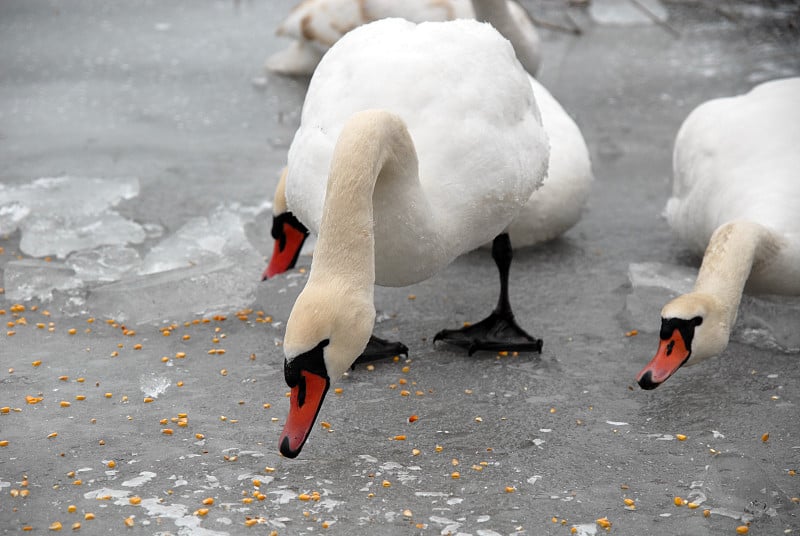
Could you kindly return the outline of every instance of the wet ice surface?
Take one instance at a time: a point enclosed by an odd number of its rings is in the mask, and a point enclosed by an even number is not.
[[[38,535],[58,520],[67,531],[77,521],[82,534],[320,534],[383,534],[562,535],[607,533],[594,521],[607,516],[613,534],[728,535],[752,515],[750,534],[798,534],[797,508],[800,443],[797,432],[798,356],[737,333],[723,356],[681,371],[653,393],[637,389],[633,377],[655,350],[660,302],[690,282],[697,260],[686,259],[659,216],[669,194],[670,149],[678,124],[698,102],[738,92],[768,78],[799,74],[795,4],[662,2],[678,38],[657,23],[599,24],[588,11],[561,4],[524,2],[538,17],[558,23],[567,11],[586,31],[579,37],[544,30],[543,81],[573,114],[588,140],[597,178],[588,214],[565,239],[516,254],[510,280],[517,319],[545,344],[542,356],[475,356],[429,343],[435,331],[487,315],[496,298],[496,271],[487,251],[470,252],[432,280],[404,289],[376,289],[377,335],[406,342],[411,360],[356,368],[330,393],[316,426],[300,458],[290,461],[277,455],[277,440],[287,409],[280,342],[291,305],[308,277],[299,271],[259,284],[265,254],[270,252],[268,204],[298,119],[306,82],[265,75],[259,68],[269,53],[286,45],[270,32],[293,2],[71,3],[69,8],[28,0],[0,3],[0,130],[0,219],[4,294],[0,298],[6,328],[0,346],[0,437],[0,533],[16,533],[28,525]],[[785,349],[796,348],[797,301],[745,296],[738,324],[765,328]],[[63,217],[57,241],[36,234],[22,243],[28,223],[96,198],[92,211],[141,231],[81,236],[88,223]],[[46,177],[105,181],[77,190],[49,185],[47,199],[11,199]],[[674,504],[675,497],[703,502],[697,510]],[[30,238],[44,247],[38,255],[25,251]],[[106,234],[113,242],[82,243]]]

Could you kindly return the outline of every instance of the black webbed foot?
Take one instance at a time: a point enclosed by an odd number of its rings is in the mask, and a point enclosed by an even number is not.
[[[532,337],[517,324],[513,316],[502,315],[494,312],[478,323],[459,329],[445,329],[435,335],[434,342],[441,341],[467,349],[469,356],[480,350],[495,351],[541,352],[543,341]]]
[[[354,369],[356,364],[361,364],[382,359],[391,358],[400,355],[408,355],[408,349],[403,343],[388,341],[372,335],[369,340],[367,346],[362,354],[357,359],[352,366],[350,370]]]

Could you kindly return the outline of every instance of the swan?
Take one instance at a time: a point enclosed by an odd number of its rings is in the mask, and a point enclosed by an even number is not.
[[[534,83],[520,65],[510,44],[489,25],[469,20],[417,24],[399,19],[385,19],[361,27],[347,34],[325,55],[311,80],[299,127],[289,151],[285,187],[286,207],[318,237],[309,277],[290,314],[284,339],[285,379],[291,390],[289,413],[278,445],[283,456],[297,457],[308,436],[331,382],[337,380],[365,350],[375,323],[374,285],[404,286],[429,278],[460,255],[490,241],[502,282],[497,309],[484,321],[461,330],[445,330],[436,337],[467,348],[540,350],[542,344],[516,325],[508,298],[508,274],[512,247],[506,229],[529,201],[548,171],[549,144],[534,94]]]
[[[514,249],[532,246],[559,237],[576,224],[581,218],[589,197],[593,176],[588,149],[579,127],[547,89],[534,78],[528,77],[541,115],[542,122],[549,139],[550,150],[547,177],[506,229]],[[285,195],[287,169],[283,168],[274,194],[271,234],[274,240],[272,257],[262,275],[262,281],[294,268],[304,243],[310,231],[287,207]]]
[[[305,0],[293,8],[289,15],[276,30],[277,35],[294,39],[287,49],[275,53],[267,59],[265,66],[268,70],[282,74],[299,76],[312,74],[324,53],[347,32],[359,26],[379,19],[397,17],[414,22],[454,20],[464,18],[473,18],[492,23],[514,46],[520,61],[529,73],[535,75],[540,62],[540,38],[527,12],[517,2],[509,0]]]
[[[693,290],[667,303],[663,308],[659,348],[654,358],[638,373],[637,380],[642,389],[654,389],[685,364],[691,365],[722,353],[727,346],[743,291],[800,296],[800,77],[767,82],[755,87],[748,94],[705,102],[690,113],[677,134],[673,158],[674,175],[673,192],[665,211],[669,223],[679,238],[697,253],[705,252]]]

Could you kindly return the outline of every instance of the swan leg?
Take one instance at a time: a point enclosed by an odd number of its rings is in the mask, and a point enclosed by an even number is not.
[[[501,288],[497,306],[489,316],[479,322],[457,330],[445,329],[435,335],[434,342],[441,340],[447,343],[467,349],[469,356],[480,350],[495,351],[522,351],[541,352],[543,340],[532,337],[516,323],[511,307],[508,292],[508,281],[510,266],[512,258],[512,249],[508,233],[503,233],[494,239],[492,247],[492,254],[499,271]]]
[[[354,369],[356,364],[362,364],[382,359],[391,358],[400,355],[408,355],[408,349],[403,343],[388,341],[372,335],[369,340],[365,349],[350,368]]]

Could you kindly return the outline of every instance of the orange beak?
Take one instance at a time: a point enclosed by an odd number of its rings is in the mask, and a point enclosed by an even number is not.
[[[272,256],[267,267],[262,275],[262,281],[284,272],[294,267],[296,263],[303,245],[308,235],[308,230],[288,212],[273,218],[272,236],[275,240]],[[288,214],[289,218],[284,217]]]
[[[666,339],[661,339],[657,353],[649,363],[641,370],[637,376],[637,381],[642,389],[649,390],[654,389],[669,378],[673,374],[688,360],[691,352],[687,348],[683,337],[678,329],[675,329],[670,337]]]
[[[291,388],[289,413],[282,433],[279,440],[279,447],[281,454],[289,458],[295,458],[300,452],[310,433],[330,384],[330,379],[306,370],[301,370],[299,380],[295,386]]]

